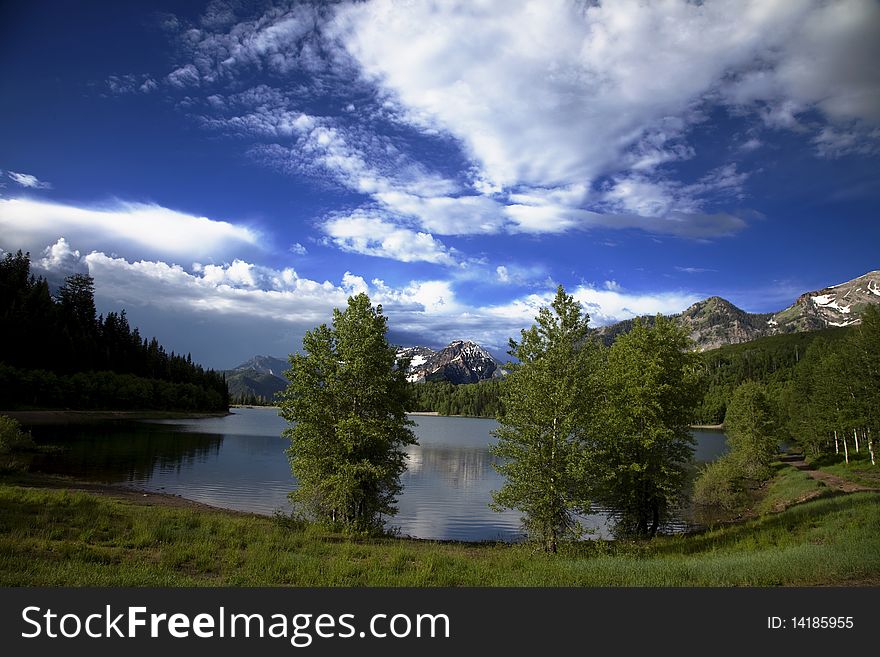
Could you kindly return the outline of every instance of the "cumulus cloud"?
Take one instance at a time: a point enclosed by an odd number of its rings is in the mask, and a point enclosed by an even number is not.
[[[181,89],[192,86],[198,86],[200,83],[200,77],[198,69],[192,64],[185,64],[187,65],[177,68],[166,76],[166,80],[174,87]]]
[[[539,308],[552,302],[552,285],[545,286],[545,291],[519,297],[508,303],[471,305],[460,298],[451,280],[418,280],[392,287],[380,279],[365,280],[362,276],[346,271],[338,283],[303,278],[294,268],[277,269],[239,259],[221,264],[193,264],[189,272],[183,266],[161,260],[127,259],[96,251],[84,255],[63,237],[42,251],[44,258],[34,263],[57,275],[86,270],[95,280],[96,295],[104,308],[125,308],[153,330],[172,337],[170,344],[186,344],[186,350],[192,350],[192,340],[178,331],[177,326],[194,327],[209,322],[217,336],[227,334],[244,322],[269,327],[259,335],[277,344],[285,336],[298,335],[331,318],[333,308],[344,307],[349,296],[365,291],[374,303],[381,303],[392,327],[391,339],[399,343],[441,345],[455,339],[470,338],[501,352],[508,339],[532,323]],[[581,285],[570,291],[591,315],[594,326],[647,313],[680,311],[697,298],[684,292],[650,294],[628,292],[615,283],[606,281],[602,286]]]
[[[604,290],[587,285],[578,286],[571,294],[582,304],[590,315],[593,323],[603,325],[642,315],[665,314],[673,314],[681,311],[699,300],[699,296],[684,292],[663,292],[655,294],[635,293],[627,293],[611,280],[611,285],[606,284]]]
[[[101,250],[106,252],[179,258],[223,259],[237,249],[258,250],[259,233],[248,227],[188,214],[153,204],[115,202],[97,207],[80,207],[21,198],[0,200],[0,244],[7,248],[21,248],[36,252],[62,234],[72,243],[86,250]]]
[[[107,86],[111,93],[119,95],[131,94],[139,92],[144,94],[149,93],[158,88],[158,82],[148,75],[144,74],[139,75],[131,74],[126,74],[122,75],[110,75],[106,81]]]

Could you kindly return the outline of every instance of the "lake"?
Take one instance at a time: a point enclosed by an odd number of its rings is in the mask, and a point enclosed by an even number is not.
[[[210,505],[265,514],[290,510],[286,494],[296,486],[284,451],[289,443],[279,437],[286,425],[273,408],[235,408],[232,415],[216,418],[130,422],[104,422],[93,425],[37,426],[31,429],[38,443],[56,445],[62,448],[35,455],[30,467],[34,471],[71,476],[89,481],[124,485],[151,491],[174,494]],[[492,466],[496,459],[487,450],[497,423],[490,419],[425,416],[412,416],[420,445],[407,448],[408,467],[402,478],[403,492],[399,499],[399,513],[387,523],[402,535],[426,539],[483,540],[517,540],[522,537],[517,512],[497,513],[488,508],[492,492],[504,483]],[[695,430],[697,461],[712,461],[727,450],[723,432]],[[602,537],[609,534],[606,514],[598,513],[582,520]]]

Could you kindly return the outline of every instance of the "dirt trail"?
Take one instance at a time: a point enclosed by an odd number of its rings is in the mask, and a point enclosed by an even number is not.
[[[861,492],[880,492],[880,488],[869,487],[849,481],[835,475],[815,469],[805,461],[802,455],[789,455],[780,460],[808,474],[810,477],[823,483],[831,489],[848,493]]]

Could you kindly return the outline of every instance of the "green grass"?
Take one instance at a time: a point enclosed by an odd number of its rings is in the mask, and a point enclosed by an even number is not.
[[[864,486],[880,489],[880,465],[872,465],[866,445],[862,445],[860,452],[856,453],[851,449],[850,453],[849,464],[845,463],[845,458],[843,454],[827,456],[811,461],[811,465],[817,469]]]
[[[871,493],[831,496],[798,505],[783,512],[689,536],[662,537],[649,542],[589,542],[567,547],[557,556],[547,556],[526,545],[441,543],[389,538],[356,540],[306,529],[293,529],[273,519],[211,511],[148,506],[86,493],[23,486],[0,482],[0,585],[9,586],[519,586],[743,586],[880,583],[880,495]]]
[[[808,474],[782,462],[777,462],[772,465],[776,473],[766,486],[764,496],[754,509],[760,514],[764,514],[783,510],[803,501],[831,493],[830,489],[823,483],[813,478]]]

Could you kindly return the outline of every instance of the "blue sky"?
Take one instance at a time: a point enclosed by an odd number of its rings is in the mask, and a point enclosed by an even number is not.
[[[256,353],[284,355],[352,293],[365,291],[386,309],[394,342],[440,346],[456,338],[474,339],[502,356],[508,338],[527,325],[560,283],[580,300],[597,326],[644,313],[679,312],[695,301],[718,293],[750,312],[779,311],[801,293],[850,279],[879,267],[880,237],[880,4],[873,0],[729,0],[595,3],[486,1],[478,2],[309,2],[3,3],[0,20],[0,249],[30,251],[35,268],[55,281],[76,270],[92,274],[101,311],[123,307],[143,332],[211,367],[228,368]]]

